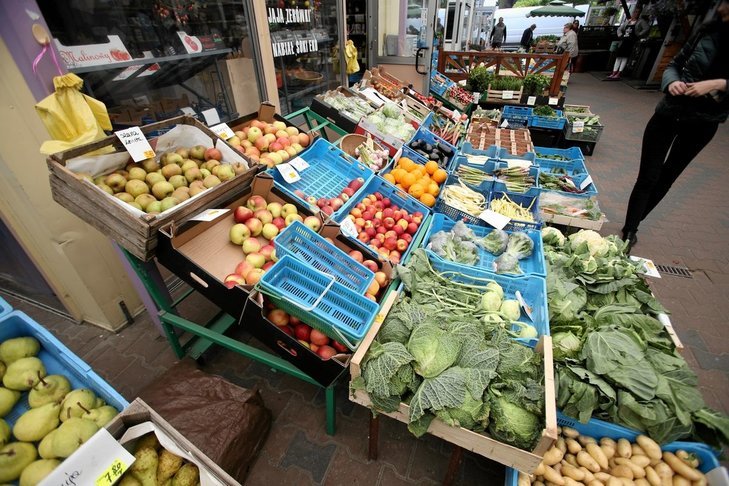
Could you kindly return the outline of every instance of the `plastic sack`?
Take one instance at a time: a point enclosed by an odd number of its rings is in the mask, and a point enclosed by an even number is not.
[[[357,73],[360,69],[357,58],[358,56],[358,51],[352,40],[347,40],[345,47],[346,72],[348,74],[352,74]]]
[[[593,197],[588,198],[584,197],[568,196],[549,191],[545,191],[540,194],[539,199],[539,208],[541,212],[578,218],[594,221],[604,220],[605,216],[600,209],[597,199]]]
[[[55,92],[35,105],[36,110],[49,133],[52,139],[43,143],[40,149],[41,153],[48,155],[69,149],[80,145],[87,144],[106,137],[104,130],[113,130],[105,104],[82,93],[83,80],[73,73],[69,73],[54,78]],[[114,147],[109,147],[106,151],[112,151]]]

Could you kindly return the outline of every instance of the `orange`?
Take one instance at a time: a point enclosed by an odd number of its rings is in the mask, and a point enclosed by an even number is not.
[[[422,177],[427,174],[426,168],[423,165],[415,164],[414,168],[410,172],[418,174],[418,177]]]
[[[396,182],[396,180],[392,173],[388,173],[383,176],[384,179],[393,184],[397,183]]]
[[[409,189],[409,194],[416,198],[420,198],[425,192],[424,188],[421,184],[417,183],[412,185]]]
[[[419,201],[429,207],[433,207],[435,205],[436,201],[434,195],[428,193],[424,193],[419,197]]]
[[[427,191],[430,195],[436,196],[439,194],[440,190],[439,185],[435,182],[430,182],[428,186]]]
[[[426,170],[429,175],[432,175],[439,168],[437,162],[430,160],[432,161],[428,161],[425,165]]]
[[[400,181],[402,185],[405,189],[409,189],[416,181],[417,180],[415,175],[410,173],[406,173],[402,178],[402,180]]]
[[[415,164],[412,160],[407,157],[401,157],[398,162],[398,166],[407,171],[410,172]]]
[[[396,169],[391,172],[393,176],[398,183],[402,182],[403,175],[404,176],[407,172],[404,170],[400,168]]]
[[[438,168],[433,174],[432,179],[439,184],[440,184],[446,181],[447,177],[448,176],[446,171],[442,169]]]
[[[421,177],[417,182],[419,184],[422,186],[423,186],[424,192],[427,192],[427,189],[430,183],[431,182],[429,178],[425,177]]]

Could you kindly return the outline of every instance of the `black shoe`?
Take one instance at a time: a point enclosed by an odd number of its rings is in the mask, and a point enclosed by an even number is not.
[[[627,242],[628,244],[626,250],[628,254],[632,248],[637,242],[637,231],[624,231],[623,234],[623,240]]]

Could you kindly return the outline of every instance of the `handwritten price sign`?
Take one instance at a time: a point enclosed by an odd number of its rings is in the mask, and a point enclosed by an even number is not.
[[[107,470],[102,473],[95,481],[95,486],[111,486],[123,475],[127,468],[127,465],[119,459],[115,459],[112,463]]]
[[[134,162],[140,162],[146,159],[155,157],[155,152],[138,126],[126,129],[122,130],[115,132],[115,133],[131,156]]]

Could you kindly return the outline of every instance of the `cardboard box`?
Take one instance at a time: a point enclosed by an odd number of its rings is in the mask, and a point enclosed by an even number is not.
[[[309,146],[320,134],[316,131],[312,131],[295,125],[281,115],[277,113],[274,105],[268,102],[264,102],[260,104],[258,111],[240,117],[227,123],[230,128],[234,131],[240,131],[245,127],[249,126],[252,121],[256,119],[264,122],[271,123],[275,121],[284,122],[287,126],[299,128],[300,132],[308,133],[310,135]]]
[[[325,118],[338,127],[350,133],[354,133],[357,125],[360,120],[351,118],[330,105],[323,100],[323,95],[317,95],[312,99],[311,110]],[[348,98],[355,97],[359,98],[372,105],[367,99],[346,88],[340,86],[335,91]]]
[[[246,188],[260,168],[256,166],[235,177],[201,193],[158,215],[146,214],[109,195],[93,184],[78,177],[74,171],[89,172],[99,165],[105,167],[100,173],[92,172],[93,176],[110,172],[117,168],[122,168],[131,160],[116,135],[51,155],[47,159],[51,189],[54,200],[87,223],[94,227],[141,260],[149,260],[155,255],[158,229],[172,221],[183,222],[207,208],[216,206],[229,198],[227,192],[241,187]],[[193,118],[187,115],[140,127],[143,134],[150,134],[180,126],[211,146],[216,146],[224,151],[224,161],[248,164],[247,160],[213,132]],[[107,148],[113,149],[111,154],[97,156],[93,152]],[[154,149],[163,138],[156,138],[149,141]],[[198,142],[192,142],[181,146],[193,145]],[[101,162],[101,157],[106,157],[105,162]]]
[[[255,177],[250,187],[230,192],[227,201],[216,207],[231,209],[209,221],[190,221],[184,224],[174,220],[161,228],[157,256],[159,262],[229,314],[237,318],[241,316],[245,302],[252,288],[250,285],[228,288],[223,282],[226,276],[234,272],[236,265],[246,258],[240,248],[229,241],[229,229],[234,225],[233,210],[247,201],[253,195],[263,196],[268,202],[291,203],[296,205],[303,216],[315,215],[309,208],[289,198],[274,187],[273,179],[267,174],[263,173]]]

